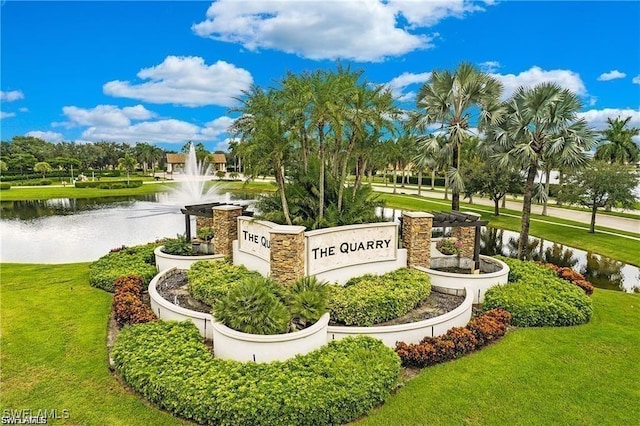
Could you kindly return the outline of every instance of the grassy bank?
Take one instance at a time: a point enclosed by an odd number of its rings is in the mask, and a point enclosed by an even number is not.
[[[633,424],[640,416],[637,380],[633,373],[640,363],[640,346],[632,343],[640,341],[640,295],[596,289],[594,297],[595,316],[588,325],[566,328],[542,328],[513,330],[500,342],[462,359],[427,369],[406,384],[380,408],[359,423],[366,425],[483,424]],[[109,372],[106,347],[107,319],[111,304],[111,295],[88,286],[88,264],[45,265],[1,264],[0,268],[2,301],[1,322],[2,391],[0,409],[69,409],[70,418],[59,423],[90,425],[111,425],[184,424],[129,393]]]
[[[13,187],[8,190],[0,191],[0,201],[39,200],[44,200],[58,198],[76,198],[81,199],[92,198],[145,195],[167,191],[176,183],[168,182],[160,182],[162,183],[145,184],[136,188],[110,189],[88,188],[76,188],[70,185],[65,187],[56,186],[54,187],[43,186],[39,187]]]
[[[530,234],[547,240],[561,243],[579,249],[604,255],[629,264],[639,265],[638,254],[640,247],[639,234],[627,232],[596,226],[596,234],[588,234],[588,225],[568,220],[533,214],[530,229]],[[380,194],[380,198],[386,201],[388,207],[400,209],[432,211],[449,210],[450,203],[443,200],[430,199],[413,195]],[[485,220],[489,220],[490,226],[519,232],[521,224],[521,212],[501,208],[501,216],[493,216],[493,208],[474,204],[461,203],[461,209],[480,213]],[[630,236],[637,239],[631,239],[603,233],[598,231],[611,232]]]

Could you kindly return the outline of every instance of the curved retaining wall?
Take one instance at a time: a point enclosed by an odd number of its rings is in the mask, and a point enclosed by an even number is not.
[[[193,263],[202,260],[220,260],[224,259],[224,255],[219,254],[190,256],[181,256],[168,254],[161,251],[165,246],[159,246],[154,251],[156,264],[158,271],[162,271],[173,268],[176,268],[184,270],[188,270]]]
[[[329,313],[325,313],[315,324],[303,330],[291,333],[272,335],[259,335],[243,333],[232,329],[218,322],[214,322],[213,327],[214,354],[217,358],[234,360],[243,362],[250,361],[261,362],[282,361],[319,349],[327,343],[327,328],[329,320]]]
[[[211,314],[194,311],[189,309],[183,308],[168,301],[159,294],[156,288],[161,279],[176,273],[179,268],[174,267],[170,269],[163,270],[152,279],[149,285],[148,290],[150,298],[150,304],[153,311],[161,320],[169,320],[182,321],[189,320],[194,323],[200,332],[201,336],[211,340],[213,339],[213,326],[214,320]]]
[[[509,267],[504,262],[488,256],[480,255],[481,261],[496,265],[501,269],[495,272],[479,274],[459,274],[447,272],[421,267],[416,267],[416,269],[426,272],[430,276],[432,285],[434,286],[457,290],[467,289],[473,296],[473,304],[482,303],[484,299],[484,294],[489,288],[500,284],[504,284],[508,282]]]
[[[468,289],[466,293],[463,303],[455,309],[440,316],[417,322],[403,324],[384,326],[361,327],[341,326],[328,326],[328,341],[332,340],[341,339],[350,336],[367,335],[376,338],[381,339],[386,346],[395,348],[396,342],[401,341],[408,343],[419,343],[425,336],[429,336],[433,337],[445,334],[447,330],[453,327],[462,327],[466,326],[472,316],[473,296]],[[452,294],[461,295],[465,294],[465,289],[460,290],[442,289],[436,286],[432,286],[433,291],[438,291]]]

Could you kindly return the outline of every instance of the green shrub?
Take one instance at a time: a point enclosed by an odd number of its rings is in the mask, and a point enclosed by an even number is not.
[[[111,186],[107,183],[100,183],[98,186],[99,189],[111,189]],[[76,187],[81,188],[77,185],[76,183]],[[84,187],[83,185],[82,187]]]
[[[11,184],[7,183],[0,183],[0,190],[9,190],[11,188]]]
[[[268,278],[261,277],[252,279],[246,279],[239,282],[230,289],[228,293],[219,298],[214,304],[213,313],[215,319],[230,328],[245,333],[265,335],[286,333],[289,327],[290,316],[284,303],[271,289],[279,285]]]
[[[114,281],[119,278],[131,275],[137,275],[144,279],[145,288],[157,272],[155,265],[154,249],[163,243],[151,243],[145,245],[116,249],[89,265],[89,281],[90,285],[110,292],[114,292]]]
[[[332,286],[329,305],[332,320],[348,325],[368,326],[396,318],[403,315],[420,304],[429,296],[431,289],[430,279],[427,274],[414,269],[403,268],[380,276],[367,275],[349,280],[344,287]]]
[[[250,271],[241,265],[234,265],[225,261],[198,261],[193,264],[187,273],[188,279],[188,288],[192,296],[196,299],[208,305],[213,306],[216,300],[223,296],[236,284],[240,281],[248,278],[252,278],[256,279],[262,276],[259,273]]]
[[[118,337],[112,355],[116,369],[129,386],[153,403],[175,415],[190,419],[202,424],[229,425],[313,425],[342,424],[355,420],[385,400],[396,385],[401,370],[398,356],[378,340],[369,337],[349,338],[332,342],[320,349],[284,362],[260,363],[227,361],[213,358],[194,325],[189,322],[180,323],[159,321],[124,328]]]
[[[196,233],[197,237],[201,239],[206,241],[210,241],[214,236],[214,229],[211,227],[200,227],[202,228],[198,228]]]
[[[524,327],[551,326],[567,326],[581,324],[588,322],[592,316],[593,308],[591,299],[578,287],[558,277],[555,272],[533,262],[500,257],[510,267],[509,284],[493,287],[486,292],[484,302],[484,310],[500,307],[512,313],[512,325]]]
[[[115,182],[110,185],[110,189],[122,189],[128,186],[124,183],[119,183]]]
[[[142,186],[143,182],[142,180],[130,180],[127,184],[127,180],[119,180],[115,181],[104,182],[96,181],[75,181],[75,188],[89,188],[110,189],[114,189],[133,188]]]
[[[190,241],[188,241],[186,235],[182,235],[178,234],[176,239],[165,239],[164,246],[161,252],[172,255],[185,256],[189,256],[193,255],[193,249]]]
[[[41,179],[39,183],[40,185],[47,186],[52,184],[52,181],[49,179]]]
[[[315,276],[304,277],[294,282],[288,289],[287,303],[291,317],[292,326],[297,329],[303,329],[318,321],[323,314],[327,312],[329,300],[329,286],[324,282],[317,280]]]

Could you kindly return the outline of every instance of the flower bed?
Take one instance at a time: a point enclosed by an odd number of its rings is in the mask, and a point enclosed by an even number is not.
[[[400,371],[400,360],[394,352],[375,339],[362,337],[333,342],[319,350],[283,362],[261,363],[244,363],[214,359],[203,344],[197,331],[192,324],[159,321],[125,328],[119,336],[112,353],[115,368],[129,385],[151,402],[174,414],[200,423],[224,425],[248,424],[256,425],[342,424],[355,420],[386,399],[390,392],[396,385]]]

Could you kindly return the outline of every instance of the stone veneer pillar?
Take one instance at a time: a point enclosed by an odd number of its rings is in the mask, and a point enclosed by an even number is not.
[[[402,235],[403,246],[407,251],[407,267],[413,267],[418,266],[430,268],[431,240],[433,221],[434,216],[432,214],[423,212],[403,212]]]
[[[305,239],[304,232],[306,228],[302,226],[289,226],[281,225],[271,229],[270,234],[270,277],[282,283],[288,284],[293,282],[305,275]]]
[[[202,229],[202,228],[213,227],[213,212],[211,217],[206,217],[196,216],[196,231]]]
[[[242,206],[237,206],[224,205],[222,206],[213,207],[214,248],[214,253],[232,257],[233,249],[233,241],[238,239],[238,230],[237,217],[242,214]]]
[[[459,252],[460,257],[473,258],[474,253],[475,241],[475,228],[473,225],[468,227],[456,227],[452,228],[452,237],[456,238],[457,240],[462,242],[462,247]],[[481,215],[476,213],[466,212],[462,212],[467,215],[472,216],[478,220],[480,219]]]

